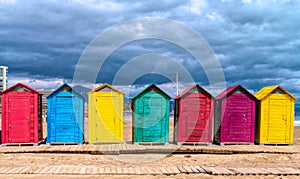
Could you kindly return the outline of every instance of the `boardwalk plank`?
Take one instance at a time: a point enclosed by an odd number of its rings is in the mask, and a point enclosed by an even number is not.
[[[199,166],[195,166],[196,169],[201,173],[206,173],[206,172],[203,168]]]
[[[194,173],[199,173],[199,171],[193,166],[188,166],[193,172]]]
[[[129,169],[127,168],[122,168],[123,174],[127,175],[130,174],[129,171]]]
[[[135,174],[140,175],[144,173],[142,172],[140,167],[135,167],[134,170],[135,170]]]
[[[183,166],[183,167],[187,172],[188,173],[194,173],[192,169],[188,166]]]
[[[121,167],[117,167],[117,174],[123,174],[122,168]]]
[[[156,175],[157,174],[153,168],[151,167],[145,167],[145,170],[149,173],[147,174]]]
[[[86,174],[86,172],[87,168],[85,167],[80,167],[79,174]]]
[[[178,168],[181,173],[188,173],[184,167],[183,166],[179,166]]]
[[[111,169],[110,174],[114,174],[113,175],[117,174],[117,170],[116,167],[112,166]]]
[[[87,167],[85,173],[87,175],[91,175],[93,170],[93,168],[91,167]]]
[[[2,167],[0,171],[0,173],[4,174],[8,172],[7,171],[11,170],[13,168],[11,167]]]
[[[170,169],[176,174],[180,174],[181,173],[177,167],[175,166],[170,167]]]
[[[54,174],[58,174],[63,172],[60,171],[62,170],[62,166],[58,166],[58,168],[57,166],[54,172]]]
[[[135,175],[135,171],[134,168],[130,167],[129,167],[128,171],[129,169],[129,174],[133,175],[134,173]]]
[[[161,167],[159,167],[159,168],[162,173],[162,174],[167,175],[169,174],[165,168]]]
[[[78,174],[79,174],[81,167],[75,166],[77,167],[72,167],[73,169],[71,173],[75,175]]]
[[[45,172],[47,174],[54,174],[54,173],[57,168],[58,167],[53,166],[49,168],[50,169]]]
[[[96,175],[100,173],[100,169],[97,167],[93,167],[92,170],[92,174]],[[103,171],[105,170],[102,168],[100,168],[104,170]]]

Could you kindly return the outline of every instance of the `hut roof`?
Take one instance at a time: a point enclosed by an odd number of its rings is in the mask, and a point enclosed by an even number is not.
[[[277,89],[279,89],[290,96],[295,100],[296,98],[282,87],[279,85],[276,85],[272,86],[268,86],[264,87],[255,94],[255,97],[259,100],[261,100],[265,98],[270,94]]]
[[[75,93],[81,97],[82,98],[84,98],[83,95],[82,95],[78,92],[75,90],[70,86],[66,83],[65,83],[59,87],[51,93],[49,95],[48,94],[46,98],[48,98],[61,91],[64,90],[70,91]]]
[[[191,86],[186,89],[181,93],[174,98],[174,100],[176,100],[182,98],[188,94],[189,92],[190,91],[194,89],[194,88],[198,88],[197,89],[202,91],[211,97],[214,98],[212,95],[203,88],[197,84],[195,84]]]
[[[21,83],[18,83],[14,85],[4,91],[0,92],[0,95],[7,93],[16,89],[17,88],[22,87],[19,89],[23,88],[24,91],[22,92],[31,92],[35,93],[39,95],[41,95],[43,94],[38,91],[26,85]]]
[[[222,92],[218,95],[217,94],[216,99],[222,99],[227,96],[231,95],[233,92],[239,88],[246,92],[248,94],[255,99],[256,99],[256,97],[246,89],[242,86],[240,85],[237,85],[229,87]]]
[[[125,95],[124,94],[124,93],[116,88],[106,83],[103,84],[94,89],[87,93],[97,92],[103,90],[104,88],[108,88],[117,93]]]
[[[143,90],[134,96],[132,99],[134,99],[141,95],[142,94],[148,91],[149,89],[154,88],[160,92],[165,96],[170,99],[172,98],[166,93],[154,84],[152,84],[148,86]]]

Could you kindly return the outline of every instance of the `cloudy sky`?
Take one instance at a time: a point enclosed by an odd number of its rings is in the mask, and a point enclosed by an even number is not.
[[[218,1],[198,0],[183,1],[165,0],[149,0],[144,2],[136,0],[127,1],[115,0],[12,0],[0,0],[0,65],[7,65],[9,69],[9,85],[19,82],[23,82],[36,88],[55,88],[63,82],[73,82],[74,73],[79,67],[78,63],[83,52],[96,37],[115,26],[133,19],[151,17],[174,20],[198,33],[207,41],[220,65],[227,86],[241,84],[253,92],[258,91],[262,86],[280,84],[296,96],[300,98],[300,2],[296,0],[222,0]],[[132,82],[136,85],[134,92],[142,89],[144,85],[151,83],[159,84],[173,96],[175,92],[174,86],[175,73],[181,70],[187,72],[193,80],[209,90],[210,82],[203,64],[198,63],[194,56],[179,43],[173,43],[160,39],[138,39],[122,45],[109,54],[98,72],[96,80],[82,82],[83,86],[93,83],[113,83],[119,70],[130,62],[145,64],[125,69],[127,74],[137,69],[146,73]],[[161,28],[160,33],[178,37],[182,35],[180,29],[171,29],[172,33],[164,31],[164,24],[160,24]],[[184,72],[179,72],[180,92],[190,81],[185,79]],[[166,70],[168,74],[174,78],[171,79],[161,74],[155,74],[157,67],[161,71]],[[118,33],[114,39],[122,39],[129,36],[125,33]],[[109,48],[114,42],[106,42],[101,48]],[[136,27],[138,33],[145,29],[141,24]],[[93,65],[89,65],[83,68],[88,74]],[[155,61],[146,54],[157,54]],[[194,39],[185,39],[185,42],[192,44]],[[132,84],[114,84],[120,86],[125,85],[129,86]],[[155,62],[156,66],[152,67],[150,62]],[[174,62],[165,62],[165,58]],[[97,60],[97,56],[93,56]]]

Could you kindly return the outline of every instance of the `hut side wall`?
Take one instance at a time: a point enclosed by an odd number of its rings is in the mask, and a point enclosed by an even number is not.
[[[213,127],[214,131],[214,142],[219,143],[220,143],[220,137],[221,133],[220,135],[221,124],[222,110],[221,111],[222,107],[222,100],[216,100],[214,104],[215,104],[214,107],[214,123]]]
[[[180,99],[176,99],[178,100],[175,100],[174,113],[174,127],[173,138],[173,142],[176,143],[178,142],[178,127],[179,113],[179,109]]]

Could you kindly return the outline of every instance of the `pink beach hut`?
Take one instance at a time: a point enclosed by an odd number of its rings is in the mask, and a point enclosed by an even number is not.
[[[240,85],[236,85],[228,88],[216,97],[215,107],[214,130],[214,141],[222,145],[232,143],[249,143],[254,144],[255,128],[256,97],[253,95],[243,87]]]

